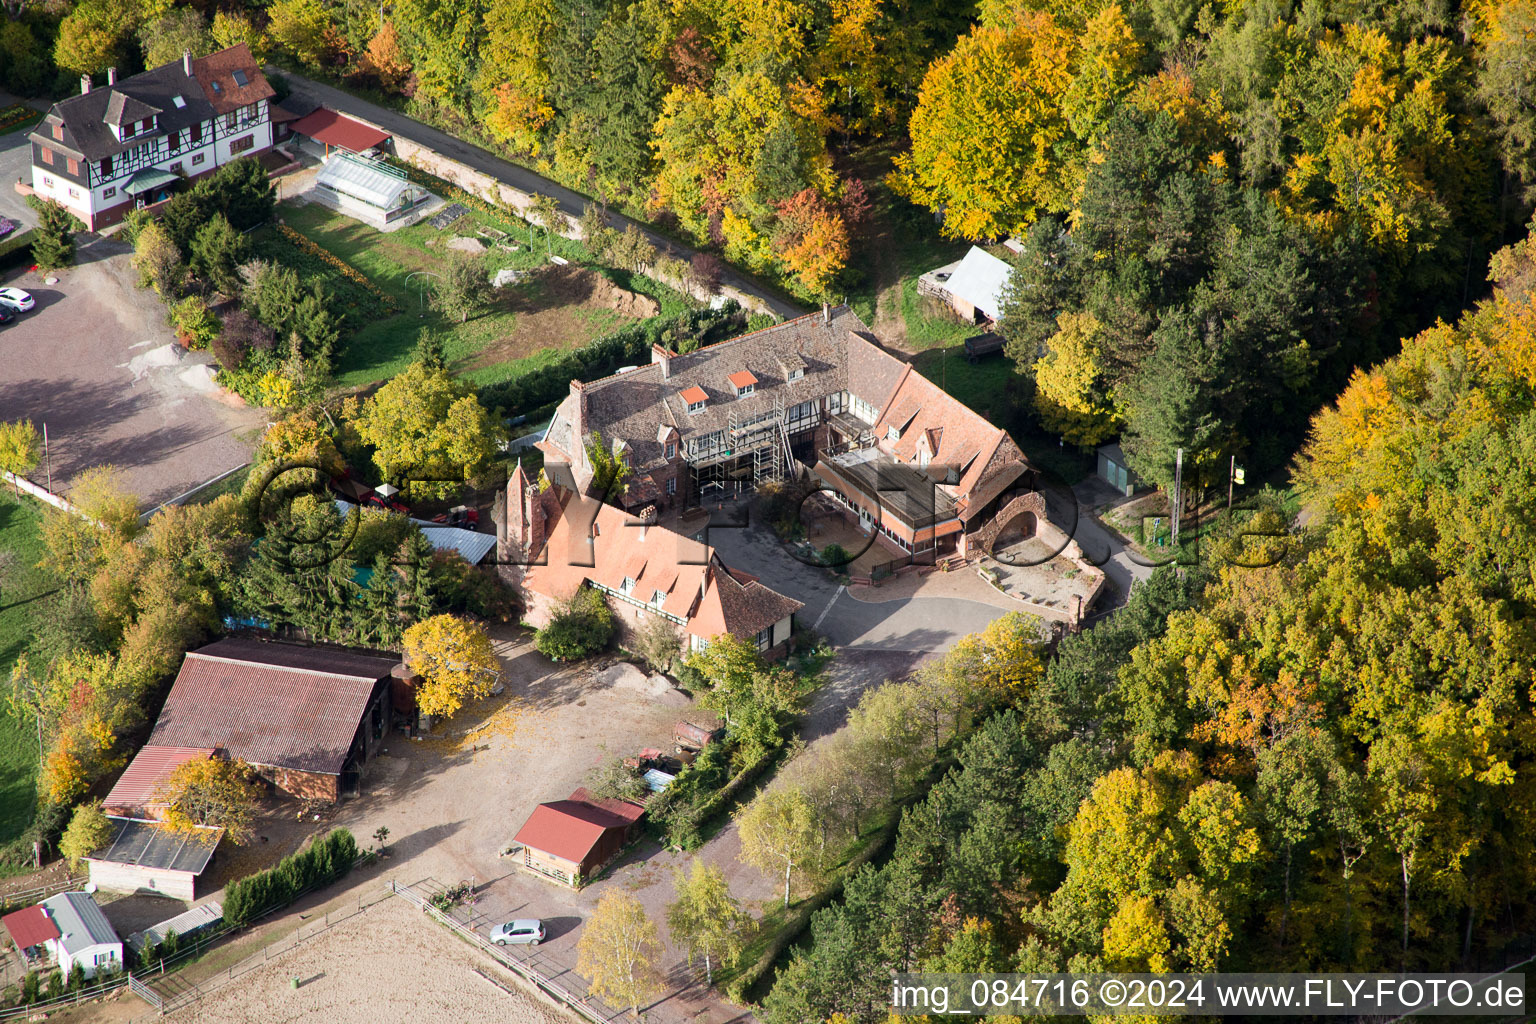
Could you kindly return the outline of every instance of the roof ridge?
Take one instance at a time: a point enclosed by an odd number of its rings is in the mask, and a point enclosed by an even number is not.
[[[242,658],[208,654],[203,651],[191,651],[186,653],[185,657],[232,664],[251,665],[262,668],[304,675],[315,675],[354,680],[375,679],[379,678],[359,674],[316,669],[299,668]],[[372,657],[380,661],[390,660],[381,656],[367,655],[356,655],[362,657]],[[157,744],[157,746],[167,746],[170,744]]]

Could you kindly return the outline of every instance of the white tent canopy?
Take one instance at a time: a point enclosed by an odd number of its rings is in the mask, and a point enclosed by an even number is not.
[[[316,184],[383,210],[392,210],[401,204],[401,198],[410,188],[409,182],[403,173],[385,163],[356,156],[349,153],[334,153],[327,161],[316,177]]]
[[[1000,319],[1003,294],[1006,290],[1012,269],[1008,264],[978,247],[972,246],[943,286],[948,292],[969,303],[989,318],[995,320]]]

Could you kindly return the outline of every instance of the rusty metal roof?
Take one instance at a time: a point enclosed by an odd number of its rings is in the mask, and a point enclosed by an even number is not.
[[[157,796],[158,789],[177,767],[186,762],[212,757],[214,748],[148,745],[141,749],[117,781],[103,803],[103,807],[109,814],[117,810],[131,811],[159,803]]]
[[[399,660],[361,652],[229,638],[188,653],[149,740],[151,745],[214,748],[252,763],[327,774],[339,774],[375,684],[388,676]]]

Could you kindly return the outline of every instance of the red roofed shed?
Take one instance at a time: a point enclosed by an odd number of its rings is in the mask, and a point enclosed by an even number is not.
[[[613,859],[628,843],[633,827],[643,813],[642,806],[618,800],[595,800],[583,789],[577,789],[569,799],[539,804],[514,838],[523,847],[523,862],[526,867],[572,885],[582,884]]]
[[[357,153],[382,146],[390,140],[390,135],[374,127],[327,108],[321,107],[292,123],[291,129],[293,133],[307,136],[325,145],[327,156],[333,146],[346,151]]]
[[[0,919],[11,939],[25,956],[29,950],[61,937],[60,931],[41,905],[35,905],[8,914]]]

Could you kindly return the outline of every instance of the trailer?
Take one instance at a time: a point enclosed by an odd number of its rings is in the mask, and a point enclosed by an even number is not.
[[[674,743],[678,753],[690,751],[696,752],[701,750],[711,742],[723,737],[724,729],[718,719],[702,716],[694,716],[692,720],[685,720],[677,723],[674,730]]]

